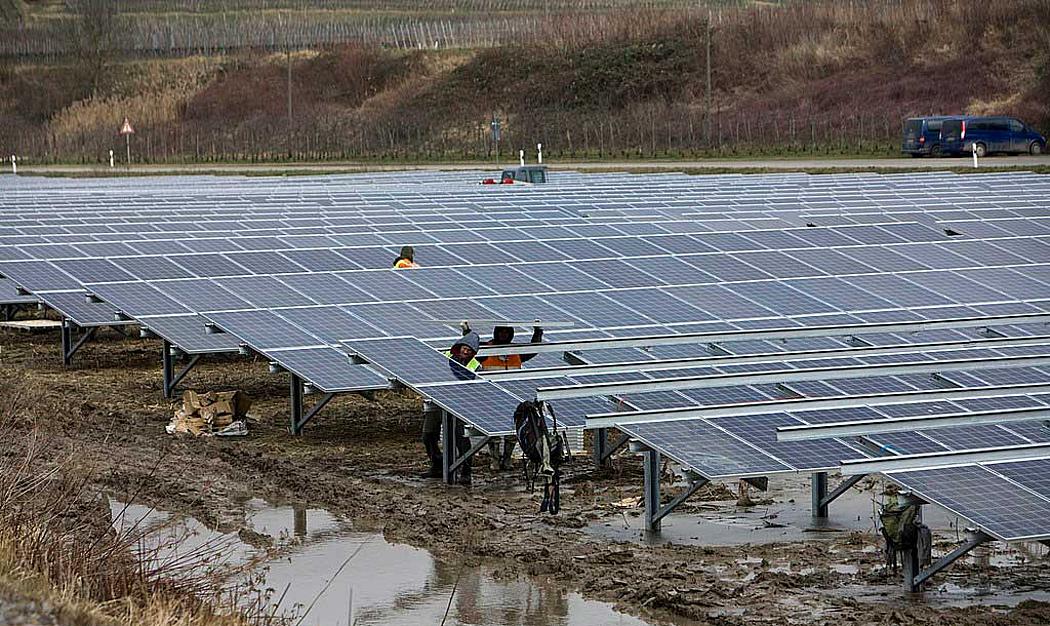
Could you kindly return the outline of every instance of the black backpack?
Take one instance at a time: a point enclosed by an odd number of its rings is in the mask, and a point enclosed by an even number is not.
[[[558,513],[560,506],[560,486],[561,466],[569,457],[568,445],[564,433],[559,434],[557,430],[557,420],[552,407],[544,402],[526,400],[517,406],[514,416],[516,436],[523,453],[523,468],[525,479],[530,491],[533,490],[536,477],[540,477],[544,482],[544,496],[540,512]],[[551,414],[553,432],[547,429],[546,412]]]

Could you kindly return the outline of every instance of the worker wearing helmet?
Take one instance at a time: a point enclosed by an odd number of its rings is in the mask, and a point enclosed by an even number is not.
[[[428,471],[423,474],[423,478],[443,478],[443,458],[440,441],[440,435],[442,410],[430,401],[425,399],[422,439],[430,464]],[[452,362],[458,364],[461,368],[454,367],[454,374],[464,374],[478,370],[482,366],[475,357],[479,349],[480,339],[476,332],[467,332],[443,354]],[[465,433],[463,423],[457,419],[454,435],[459,455],[465,454],[470,448],[470,441]],[[471,464],[469,458],[459,467],[458,482],[462,485],[471,485]]]
[[[535,357],[536,353],[526,354],[492,355],[484,357],[480,360],[482,371],[520,369],[524,363]],[[491,458],[492,469],[496,470],[507,469],[511,466],[511,458],[515,445],[515,436],[502,437],[503,450],[500,450],[500,441],[495,437],[489,440],[488,448]],[[495,326],[493,330],[493,338],[481,345],[488,346],[504,346],[513,344],[515,329],[510,326]],[[535,326],[533,332],[530,343],[534,344],[543,342],[543,331],[541,327]]]
[[[393,267],[396,269],[417,268],[421,266],[414,262],[414,249],[411,245],[402,246],[399,256],[394,260]]]

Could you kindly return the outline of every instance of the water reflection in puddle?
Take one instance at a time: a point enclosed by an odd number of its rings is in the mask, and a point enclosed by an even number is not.
[[[586,600],[579,595],[533,579],[501,580],[487,567],[464,567],[435,560],[427,551],[405,545],[388,543],[380,534],[356,531],[346,522],[323,510],[272,506],[260,500],[250,500],[243,511],[244,528],[237,532],[223,533],[211,530],[195,519],[178,517],[136,505],[111,504],[117,528],[135,525],[153,530],[140,549],[153,559],[190,560],[219,546],[225,556],[225,563],[212,565],[229,568],[253,562],[252,574],[261,588],[269,588],[271,605],[279,603],[279,610],[298,616],[307,614],[302,626],[390,625],[445,624],[484,625],[492,624],[586,626],[597,624],[645,626],[639,619],[616,612],[609,604]]]

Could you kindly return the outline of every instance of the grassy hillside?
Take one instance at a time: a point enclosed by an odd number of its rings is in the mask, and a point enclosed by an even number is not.
[[[135,152],[150,161],[313,158],[441,159],[493,158],[488,122],[495,113],[503,123],[502,155],[542,142],[552,158],[605,158],[895,152],[902,118],[922,113],[1011,113],[1050,131],[1050,0],[991,1],[980,3],[925,0],[861,3],[820,1],[722,6],[713,11],[675,7],[617,8],[627,1],[605,0],[580,19],[550,19],[539,32],[497,46],[417,49],[361,43],[296,50],[289,54],[260,50],[172,59],[129,59],[103,54],[104,72],[83,60],[9,63],[0,74],[0,146],[42,160],[97,161],[118,143],[115,131],[126,114],[136,125]],[[526,3],[444,0],[428,4],[428,10],[445,11],[464,4],[521,7]],[[706,64],[710,36],[712,92],[708,108]],[[203,8],[208,2],[187,0],[176,5]],[[292,117],[288,117],[289,63],[291,71]],[[229,0],[233,5],[256,6],[255,0]],[[399,2],[375,2],[388,10]]]

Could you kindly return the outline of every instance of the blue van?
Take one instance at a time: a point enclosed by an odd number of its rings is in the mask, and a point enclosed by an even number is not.
[[[941,150],[946,154],[968,154],[975,149],[978,156],[982,157],[992,153],[1032,154],[1037,155],[1046,152],[1047,139],[1039,133],[1019,120],[1008,117],[983,117],[967,116],[952,118],[944,121],[941,128],[940,141]]]
[[[940,133],[943,121],[950,118],[947,116],[912,117],[904,121],[902,145],[901,149],[903,153],[907,153],[914,157],[920,157],[924,155],[940,156],[942,152],[940,141]]]

